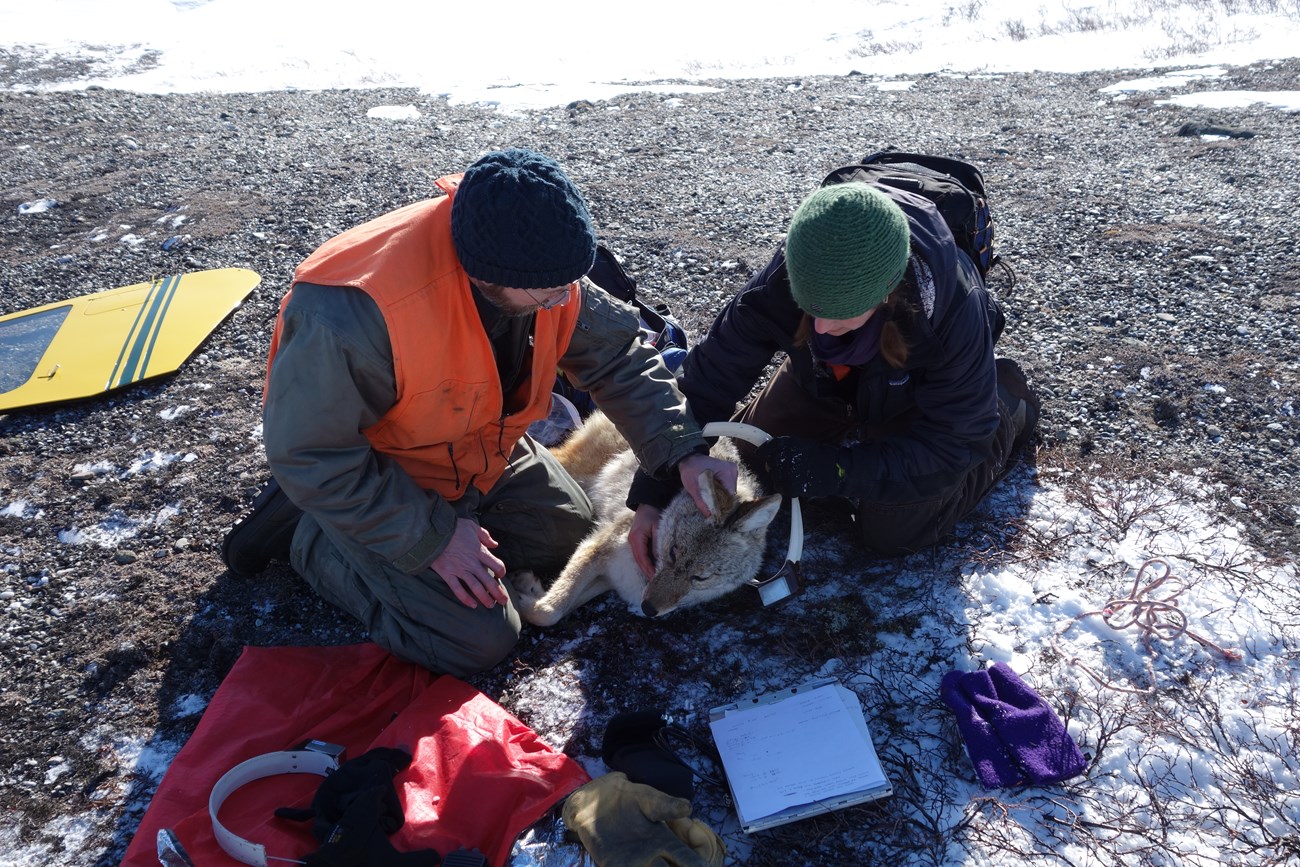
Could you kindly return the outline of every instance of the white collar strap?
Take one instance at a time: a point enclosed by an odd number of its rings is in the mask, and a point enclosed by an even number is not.
[[[242,863],[256,867],[268,867],[268,859],[300,863],[298,859],[267,856],[265,847],[238,836],[224,827],[218,819],[219,810],[229,795],[247,783],[269,776],[284,774],[315,774],[323,777],[338,769],[342,749],[322,742],[309,742],[334,749],[327,750],[308,747],[297,750],[267,753],[244,761],[224,774],[213,787],[209,800],[209,813],[215,838],[225,852]]]
[[[758,590],[760,599],[765,607],[781,601],[799,593],[802,589],[802,575],[799,563],[802,553],[804,534],[801,510],[798,498],[790,498],[791,525],[786,562],[776,573],[767,578],[754,578],[747,582]],[[704,437],[727,436],[743,440],[758,447],[774,437],[755,426],[739,422],[721,421],[706,424],[702,431]]]

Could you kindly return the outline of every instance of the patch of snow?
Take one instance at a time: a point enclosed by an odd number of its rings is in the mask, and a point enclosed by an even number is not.
[[[408,104],[406,105],[390,105],[373,107],[367,111],[367,117],[377,119],[401,121],[406,120],[417,120],[423,115],[414,105]]]
[[[0,517],[14,517],[22,519],[36,519],[41,517],[45,514],[43,510],[25,500],[16,500],[0,510]]]
[[[149,450],[134,460],[129,468],[123,472],[123,477],[144,473],[157,471],[180,459],[181,455],[165,453],[155,450]]]
[[[29,215],[43,213],[55,208],[59,206],[59,201],[52,199],[40,199],[19,204],[17,210],[20,215]]]
[[[1226,70],[1222,67],[1215,66],[1168,72],[1160,75],[1124,80],[1101,88],[1101,93],[1129,93],[1186,86],[1189,82],[1212,78],[1218,78],[1226,75]]]
[[[184,718],[200,714],[206,709],[208,702],[206,698],[193,694],[187,694],[177,699],[172,708],[172,715],[176,718]]]

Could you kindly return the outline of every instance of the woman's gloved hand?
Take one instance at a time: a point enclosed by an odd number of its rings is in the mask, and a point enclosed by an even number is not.
[[[622,772],[613,772],[600,777],[583,786],[570,795],[563,808],[563,819],[568,829],[576,835],[597,867],[719,867],[725,854],[721,840],[704,824],[690,819],[691,803],[687,799],[673,797],[650,786],[630,782]]]
[[[848,472],[850,451],[837,445],[799,437],[777,436],[757,448],[757,458],[766,474],[766,482],[772,490],[787,497],[832,496],[840,493]]]

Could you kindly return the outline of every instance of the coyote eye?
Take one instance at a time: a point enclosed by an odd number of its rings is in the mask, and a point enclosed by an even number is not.
[[[691,581],[697,583],[703,582],[706,579],[702,576],[698,575],[691,575]]]
[[[677,557],[677,546],[672,546],[668,552],[667,557],[668,565],[672,565],[675,564]]]

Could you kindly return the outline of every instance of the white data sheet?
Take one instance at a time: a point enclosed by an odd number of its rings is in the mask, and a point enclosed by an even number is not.
[[[743,826],[751,831],[890,794],[891,790],[873,746],[859,700],[853,692],[833,681],[824,681],[769,695],[745,699],[732,705],[713,709],[711,727]]]

